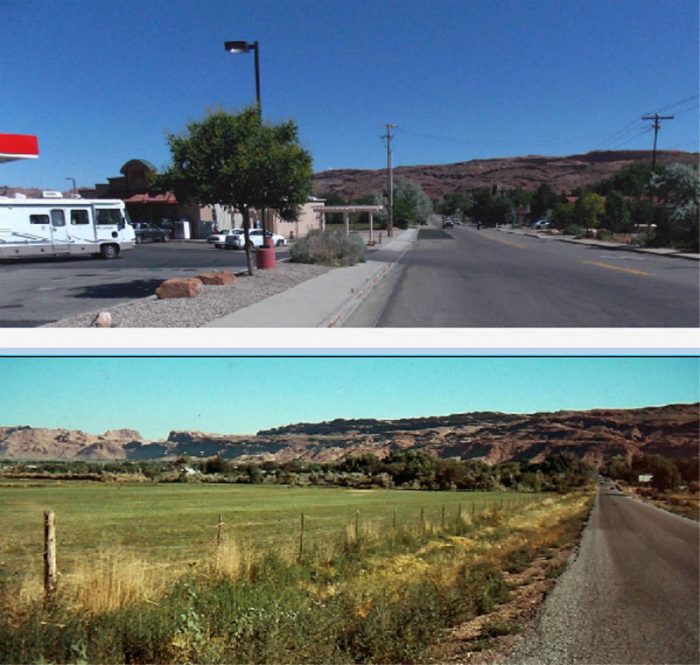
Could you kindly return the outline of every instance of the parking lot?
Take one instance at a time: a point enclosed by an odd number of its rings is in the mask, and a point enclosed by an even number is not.
[[[201,242],[173,242],[167,243],[151,243],[139,245],[111,260],[83,257],[51,259],[0,260],[0,279],[2,286],[0,297],[0,327],[35,327],[76,314],[109,307],[122,302],[151,295],[163,280],[173,277],[193,276],[204,271],[228,269],[236,272],[246,268],[245,252],[219,249]],[[289,256],[288,247],[283,247],[276,250],[278,260]]]

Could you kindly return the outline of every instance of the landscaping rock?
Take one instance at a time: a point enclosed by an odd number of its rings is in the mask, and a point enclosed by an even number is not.
[[[106,311],[100,311],[97,315],[93,320],[90,327],[107,328],[112,328],[112,318],[110,313]]]
[[[156,290],[155,292],[159,299],[184,298],[193,298],[198,294],[202,286],[202,281],[198,278],[175,278],[164,281]]]
[[[235,275],[228,271],[219,271],[221,272],[204,273],[197,276],[197,277],[203,284],[210,285],[229,285],[234,283],[237,279]]]

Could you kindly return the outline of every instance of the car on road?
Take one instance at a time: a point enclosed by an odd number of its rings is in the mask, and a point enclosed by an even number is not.
[[[243,249],[245,241],[243,232],[236,234],[228,235],[225,240],[225,249]],[[260,229],[254,229],[249,232],[250,242],[253,247],[263,247],[263,231]],[[265,236],[272,239],[272,245],[279,247],[287,244],[287,240],[282,236],[268,231]]]
[[[449,219],[442,221],[442,228],[454,228],[455,225],[453,221]]]
[[[243,234],[243,229],[232,229],[213,233],[207,237],[207,244],[213,244],[215,248],[223,248],[226,242],[226,238],[230,235],[237,234]]]
[[[135,242],[139,244],[149,240],[156,242],[169,242],[172,238],[172,233],[169,229],[160,227],[153,224],[140,222],[134,222],[133,225],[135,236]]]

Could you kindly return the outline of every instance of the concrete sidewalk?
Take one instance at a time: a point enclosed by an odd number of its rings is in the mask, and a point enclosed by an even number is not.
[[[332,327],[341,325],[357,308],[372,290],[392,268],[402,255],[412,247],[418,236],[417,228],[398,231],[393,239],[368,251],[366,262],[350,267],[336,268],[285,291],[210,322],[206,327],[223,327],[230,328],[253,327]]]

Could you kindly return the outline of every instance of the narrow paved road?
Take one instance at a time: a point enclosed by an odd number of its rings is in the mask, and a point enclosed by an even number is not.
[[[700,324],[700,264],[694,261],[572,244],[550,239],[508,234],[492,229],[477,230],[464,226],[444,231],[437,229],[421,230],[417,244],[392,272],[390,282],[371,299],[350,325],[386,327],[696,327]]]
[[[601,488],[589,523],[585,529],[578,557],[560,579],[547,600],[534,636],[523,643],[509,659],[509,663],[547,664],[588,663],[669,663],[697,664],[700,660],[698,627],[700,620],[699,593],[700,525],[644,504],[609,489]]]

